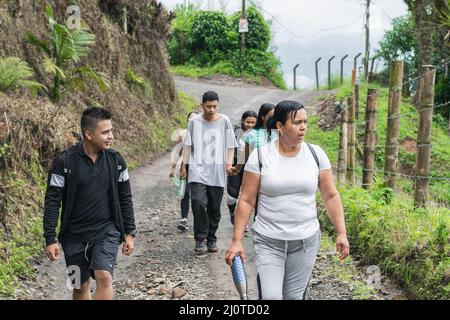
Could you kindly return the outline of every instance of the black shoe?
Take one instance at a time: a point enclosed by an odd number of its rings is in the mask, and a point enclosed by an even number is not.
[[[205,241],[196,241],[195,244],[194,252],[198,255],[201,255],[205,253],[204,247],[205,245]]]
[[[216,242],[210,241],[208,241],[207,244],[207,248],[208,252],[215,253],[219,251],[218,246],[217,248]]]

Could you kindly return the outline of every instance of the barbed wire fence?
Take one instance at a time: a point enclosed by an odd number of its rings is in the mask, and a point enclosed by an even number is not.
[[[350,95],[347,104],[341,111],[341,119],[338,167],[333,167],[338,173],[338,179],[340,183],[355,184],[355,171],[362,171],[362,187],[370,189],[375,174],[384,176],[385,184],[395,190],[397,177],[413,181],[415,206],[420,207],[426,206],[430,198],[429,193],[429,187],[430,181],[442,183],[450,182],[450,176],[430,174],[430,162],[431,148],[438,146],[445,147],[450,146],[450,140],[433,144],[431,140],[432,130],[432,116],[434,110],[450,108],[450,101],[434,105],[434,85],[437,71],[446,68],[450,64],[450,60],[435,67],[431,66],[423,66],[423,72],[411,78],[403,79],[403,62],[395,61],[390,64],[390,82],[388,116],[381,121],[387,121],[386,143],[377,143],[376,130],[376,118],[378,94],[377,90],[369,89],[367,96],[367,100],[365,120],[355,120],[355,105],[354,90]],[[413,169],[415,173],[407,174],[400,172],[399,155],[400,143],[412,138],[408,137],[400,138],[400,118],[406,118],[414,122],[416,115],[418,120],[418,133],[416,141],[408,146],[416,153],[416,162]],[[401,92],[405,85],[418,81],[422,81],[421,85],[420,100],[417,110],[404,112],[400,112]],[[376,168],[374,163],[375,155],[378,149],[385,149],[384,159],[385,164],[383,169]],[[356,139],[356,129],[364,125],[364,147],[362,152]],[[357,167],[355,154],[358,149],[363,164],[361,168]]]

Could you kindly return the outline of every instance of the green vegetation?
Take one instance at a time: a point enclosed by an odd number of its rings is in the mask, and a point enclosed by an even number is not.
[[[421,299],[450,299],[450,293],[450,208],[450,198],[447,192],[441,192],[450,188],[449,182],[444,180],[430,180],[430,189],[432,201],[427,209],[414,209],[413,198],[413,180],[398,178],[398,192],[394,193],[391,189],[383,187],[383,177],[381,172],[375,172],[375,184],[370,192],[357,187],[340,186],[339,190],[346,215],[346,221],[352,254],[361,257],[366,264],[375,264],[405,287],[412,296]],[[360,87],[360,117],[356,122],[358,142],[363,146],[364,124],[364,113],[368,88],[378,89],[377,132],[377,145],[375,165],[377,170],[383,170],[386,138],[388,95],[388,89],[377,84],[362,83]],[[446,121],[439,114],[433,118],[431,165],[431,176],[446,176],[450,169],[450,152]],[[339,140],[339,128],[329,131],[322,131],[317,126],[318,116],[309,116],[308,142],[319,144],[324,148],[333,164],[337,164]],[[400,131],[401,143],[415,140],[417,136],[418,114],[415,108],[405,99],[401,103]],[[411,174],[415,163],[416,151],[401,146],[399,154],[399,168],[402,173]],[[346,101],[351,89],[347,83],[336,91],[336,100]],[[322,209],[321,218],[322,224],[332,233],[332,227]],[[358,158],[357,182],[361,180],[360,163]]]
[[[329,275],[334,275],[342,283],[350,287],[352,294],[352,299],[357,300],[377,300],[376,289],[366,284],[364,281],[358,274],[359,273],[351,256],[347,258],[343,263],[335,254],[327,258],[331,258],[331,263],[326,264],[326,269],[321,269],[320,272]],[[321,245],[320,247],[322,252],[335,252],[335,243],[331,237],[326,234],[322,234],[321,239]]]
[[[96,71],[89,65],[75,66],[82,58],[88,55],[89,49],[95,42],[95,35],[89,31],[86,25],[82,22],[79,29],[69,30],[66,26],[57,23],[51,6],[47,4],[46,9],[46,14],[50,25],[51,33],[48,39],[40,39],[30,31],[26,35],[26,41],[35,46],[44,53],[43,64],[44,70],[53,77],[52,86],[50,93],[50,98],[54,101],[58,101],[61,95],[61,86],[69,90],[83,90],[87,79],[94,81],[102,91],[106,91],[109,86],[104,74]]]
[[[247,37],[245,54],[241,55],[240,42],[240,36],[238,29],[239,13],[228,16],[221,12],[211,11],[201,11],[198,6],[189,2],[177,6],[175,11],[177,16],[173,23],[173,32],[168,45],[168,50],[171,64],[176,67],[172,70],[178,74],[186,76],[207,76],[218,73],[248,78],[261,83],[263,77],[268,78],[276,87],[286,88],[280,69],[281,63],[270,48],[271,34],[269,22],[265,21],[259,9],[253,6],[249,7],[247,13],[249,24],[249,30]]]
[[[320,91],[326,90],[330,90],[339,88],[341,86],[341,82],[340,75],[338,74],[331,74],[330,84],[330,88],[328,84],[328,79],[325,80],[327,81],[323,83],[319,88]],[[344,81],[344,85],[348,85],[350,84],[350,80],[344,78],[343,81]]]
[[[406,15],[392,20],[392,29],[387,31],[380,42],[380,49],[375,54],[387,62],[395,60],[403,60],[405,78],[412,78],[420,74],[419,61],[419,41],[413,12]],[[445,26],[450,15],[450,5],[445,6],[441,1],[442,8],[435,7],[434,10],[437,20],[433,26],[421,27],[433,33],[432,40],[433,53],[430,59],[434,65],[442,67],[437,69],[436,74],[435,101],[438,104],[450,101],[450,84],[444,64],[449,62],[450,48],[443,39],[448,30]],[[413,82],[404,87],[408,96],[412,90],[415,90],[416,82]],[[444,109],[436,111],[449,118],[450,112]],[[388,64],[381,76],[387,80],[388,78]]]
[[[339,187],[346,218],[346,224],[352,253],[361,257],[365,263],[378,265],[383,272],[389,274],[401,284],[415,297],[419,299],[441,299],[448,300],[450,296],[450,285],[449,281],[450,261],[448,254],[450,247],[449,237],[450,233],[450,209],[436,206],[415,211],[413,201],[410,196],[400,193],[393,194],[391,190],[377,183],[370,192],[357,187],[353,188]],[[322,210],[321,217],[322,223],[328,231],[332,232],[332,227]]]
[[[30,266],[30,259],[42,254],[42,217],[40,205],[44,195],[45,189],[45,179],[42,170],[37,165],[27,164],[29,176],[19,176],[16,174],[9,174],[5,177],[3,182],[7,182],[9,194],[4,194],[7,200],[2,218],[8,222],[8,229],[0,228],[0,298],[9,297],[14,293],[17,288],[19,280],[29,278],[35,272]]]
[[[149,99],[153,99],[153,92],[151,84],[148,80],[141,76],[137,74],[130,68],[128,68],[127,71],[125,78],[126,83],[127,83],[130,88],[137,87],[141,89],[144,93],[145,97]]]
[[[15,90],[24,87],[35,93],[39,89],[44,89],[46,87],[37,82],[28,79],[34,77],[34,73],[27,63],[19,58],[15,57],[0,57],[0,91],[6,92],[10,90]]]
[[[152,119],[150,123],[148,123],[148,127],[150,134],[147,139],[140,144],[135,146],[137,152],[142,153],[142,149],[151,154],[158,154],[164,151],[168,151],[172,145],[172,141],[170,140],[172,132],[179,128],[185,128],[187,125],[187,115],[192,111],[198,109],[198,103],[196,103],[195,99],[182,92],[178,92],[180,104],[176,111],[173,114],[173,118],[168,117],[168,115],[161,112],[157,111],[152,115]]]

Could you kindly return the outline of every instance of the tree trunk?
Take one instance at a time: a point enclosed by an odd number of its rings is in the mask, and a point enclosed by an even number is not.
[[[413,11],[418,39],[418,66],[417,70],[421,70],[421,66],[426,65],[433,65],[433,25],[432,21],[433,15],[433,0],[416,0],[410,7]],[[414,104],[417,106],[420,100],[420,85],[421,81],[417,81],[416,87],[416,91],[414,99]]]

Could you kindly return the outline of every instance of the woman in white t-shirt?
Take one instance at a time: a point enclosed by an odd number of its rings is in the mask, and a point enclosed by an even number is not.
[[[258,196],[258,215],[252,229],[255,248],[258,286],[260,299],[304,299],[320,245],[320,230],[317,215],[315,192],[319,189],[330,219],[337,231],[336,248],[340,260],[349,255],[349,244],[347,238],[343,210],[339,195],[334,184],[330,162],[324,151],[318,146],[304,142],[307,126],[307,115],[303,105],[294,101],[283,101],[276,106],[274,116],[268,120],[267,130],[278,130],[279,138],[253,151],[245,167],[241,193],[235,217],[233,239],[226,253],[226,262],[231,265],[234,256],[239,255],[245,260],[245,254],[242,242],[245,227],[251,215],[252,209]]]

